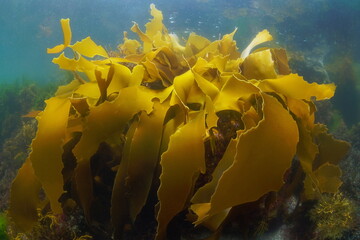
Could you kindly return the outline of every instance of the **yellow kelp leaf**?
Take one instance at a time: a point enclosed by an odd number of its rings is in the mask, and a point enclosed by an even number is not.
[[[146,53],[152,50],[153,46],[152,44],[152,40],[144,33],[141,31],[137,23],[134,22],[133,26],[131,27],[131,31],[136,32],[140,39],[143,43],[143,52]]]
[[[97,55],[100,56],[105,57],[109,57],[107,53],[103,47],[99,45],[98,45],[89,37],[86,38],[79,42],[77,42],[71,46],[72,49],[80,54],[91,58]]]
[[[271,191],[278,191],[283,184],[283,176],[285,172],[291,165],[292,159],[295,154],[297,142],[299,137],[296,123],[288,112],[277,99],[262,92],[263,104],[263,119],[259,122],[258,126],[247,131],[239,135],[234,163],[223,174],[220,179],[215,192],[211,198],[211,207],[208,213],[204,217],[211,216],[220,212],[230,207],[257,200],[263,195]]]
[[[211,41],[205,38],[194,33],[190,33],[190,34],[187,41],[184,52],[186,57],[191,57],[197,54],[201,51],[211,43]]]
[[[30,231],[34,225],[38,223],[38,213],[37,209],[40,203],[39,194],[41,189],[41,185],[34,173],[31,162],[28,157],[25,162],[19,170],[17,175],[12,184],[11,189],[10,196],[10,200],[9,215],[19,229],[24,232]]]
[[[99,65],[104,66],[115,63],[131,63],[135,64],[138,62],[130,60],[126,58],[114,57],[109,57],[104,59],[98,60],[92,60],[90,61],[96,65]]]
[[[214,99],[219,92],[219,89],[213,83],[209,81],[200,74],[203,74],[209,70],[211,66],[213,66],[214,65],[210,64],[204,59],[200,57],[201,58],[198,58],[196,63],[192,69],[191,70],[193,73],[196,82],[200,89],[207,95],[212,99]]]
[[[63,98],[72,96],[73,92],[82,84],[76,79],[66,85],[58,87],[57,92],[56,90],[55,96],[61,97]]]
[[[222,175],[233,163],[235,157],[236,151],[236,146],[239,140],[235,139],[231,139],[222,158],[219,162],[214,171],[212,175],[212,178],[210,182],[199,188],[190,201],[195,204],[198,203],[209,203],[211,199],[211,197],[214,193],[216,189],[218,182]],[[196,210],[195,212],[199,217],[200,215]],[[197,226],[200,222],[194,222]]]
[[[176,53],[180,54],[185,52],[185,47],[180,44],[178,36],[175,34],[172,33],[167,35],[171,38],[170,39],[172,47],[172,48]]]
[[[127,33],[128,32],[124,31],[124,40],[123,44],[118,45],[118,48],[123,55],[125,55],[125,56],[139,53],[139,48],[140,50],[141,45],[137,40],[129,39],[127,37]]]
[[[314,175],[315,175],[319,185],[318,186],[321,192],[336,193],[337,193],[339,188],[342,184],[342,182],[340,178],[342,174],[341,170],[338,166],[328,163],[326,163],[322,165],[315,171],[314,170]]]
[[[303,195],[302,197],[306,200],[310,200],[317,199],[320,195],[321,194],[318,189],[318,182],[316,179],[316,178],[313,173],[309,174],[306,174],[303,183],[304,184]]]
[[[52,211],[55,214],[61,213],[62,209],[58,200],[63,192],[63,178],[61,172],[63,168],[62,155],[63,151],[62,147],[64,143],[65,136],[69,113],[71,102],[66,98],[53,97],[45,101],[47,105],[43,113],[37,117],[38,123],[38,128],[36,136],[32,142],[32,151],[29,157],[32,163],[35,174],[41,183],[47,197],[49,198]]]
[[[265,29],[257,34],[256,36],[249,45],[245,48],[241,54],[241,58],[244,59],[248,56],[253,48],[258,45],[265,42],[270,41],[273,39],[269,32]]]
[[[177,130],[181,124],[182,125],[186,120],[185,111],[184,112],[180,105],[175,105],[173,106],[169,105],[171,106],[168,111],[167,115],[165,118],[165,124],[163,128],[163,133],[162,137],[161,148],[159,154],[160,156],[168,149],[170,138]]]
[[[313,170],[313,163],[317,154],[318,154],[318,146],[313,142],[313,138],[310,130],[306,128],[306,122],[305,122],[301,119],[296,119],[297,121],[299,133],[299,142],[297,148],[297,155],[300,161],[300,163],[303,169],[306,174],[311,174]]]
[[[131,149],[131,145],[134,134],[139,123],[138,118],[135,118],[132,122],[126,134],[126,140],[124,145],[120,164],[115,176],[112,194],[111,199],[111,221],[114,228],[114,235],[115,239],[121,239],[123,235],[123,230],[124,226],[128,221],[130,216],[129,215],[130,210],[129,207],[130,202],[128,200],[129,192],[131,191],[130,187],[127,183],[126,179],[128,176],[128,168],[130,160],[129,155]]]
[[[65,70],[76,71],[84,72],[87,71],[94,71],[94,70],[96,67],[96,65],[90,61],[85,58],[81,56],[76,60],[74,59],[67,58],[64,53],[60,53],[62,54],[58,57],[57,58],[53,58],[52,62],[59,65],[60,68]]]
[[[76,189],[76,194],[82,208],[87,221],[91,223],[91,214],[90,210],[93,199],[93,179],[91,171],[90,161],[78,161],[76,167],[74,171],[74,185]]]
[[[276,74],[274,63],[270,49],[252,53],[245,59],[241,66],[242,70],[242,74],[248,79],[259,79],[257,80],[266,79],[270,79],[277,78],[277,72]]]
[[[160,177],[160,186],[158,190],[158,196],[160,204],[160,208],[157,216],[158,226],[156,239],[166,239],[166,233],[167,225],[176,214],[183,210],[192,188],[197,174],[205,172],[205,152],[203,138],[205,135],[205,120],[204,111],[197,113],[197,117],[193,119],[186,124],[182,126],[171,136],[169,146],[166,152],[163,153],[161,159],[162,173]]]
[[[157,67],[154,62],[150,61],[147,58],[146,61],[142,62],[142,64],[145,68],[150,77],[151,81],[149,82],[153,82],[159,80],[163,81],[163,79]]]
[[[291,73],[291,70],[289,66],[286,51],[285,49],[271,49],[272,56],[273,56],[276,67],[277,73],[280,75],[287,75]]]
[[[274,79],[267,79],[259,82],[258,86],[262,91],[267,92],[273,91],[279,93],[283,94],[283,95],[298,99],[302,99],[310,101],[312,97],[316,97],[316,100],[322,100],[331,98],[334,94],[335,90],[335,84],[331,83],[332,84],[325,84],[309,83],[305,81],[302,77],[296,74],[292,74]]]
[[[163,28],[163,22],[162,24],[163,17],[162,12],[157,9],[156,8],[154,4],[150,4],[151,14],[153,16],[153,20],[152,18],[151,21],[146,24],[145,23],[146,29],[146,35],[151,38],[155,36],[158,32],[162,32]]]
[[[203,93],[204,93],[212,99],[214,99],[217,95],[219,93],[219,89],[213,84],[206,79],[204,78],[200,75],[195,72],[193,73],[194,77],[197,84]]]
[[[312,129],[314,126],[314,122],[315,118],[314,114],[311,110],[311,108],[310,103],[300,99],[296,99],[288,96],[286,101],[288,107],[290,111],[294,114],[300,119],[301,119],[303,125],[308,129]]]
[[[77,70],[78,62],[77,60],[73,59],[67,58],[63,52],[59,57],[55,58],[53,58],[52,62],[59,65],[60,68],[66,70],[75,71]]]
[[[230,59],[235,59],[239,58],[240,54],[237,50],[236,43],[233,39],[234,36],[237,30],[237,28],[235,28],[235,29],[232,33],[228,34],[225,34],[221,40],[219,42],[219,51],[221,55],[225,56],[229,56]]]
[[[188,96],[186,100],[186,107],[187,105],[190,109],[191,110],[196,110],[196,111],[203,108],[204,104],[205,104],[206,96],[198,86],[195,82],[194,82],[190,89],[188,93]]]
[[[216,127],[217,125],[218,117],[216,114],[213,102],[209,96],[206,96],[205,103],[206,119],[206,123],[207,129],[211,129],[212,127]]]
[[[184,106],[186,106],[188,96],[191,88],[194,82],[194,78],[193,74],[190,70],[186,72],[185,73],[175,77],[173,83],[174,89],[177,95],[181,101]],[[171,105],[173,105],[172,102]]]
[[[228,79],[228,80],[224,85],[217,96],[214,100],[214,105],[216,113],[217,112],[224,110],[234,110],[240,112],[242,112],[241,111],[238,104],[238,99],[242,98],[247,99],[251,95],[255,93],[259,92],[259,89],[252,84],[248,82],[241,80],[236,79],[235,77],[232,77]]]
[[[314,164],[315,169],[319,166],[327,162],[337,165],[345,156],[349,150],[350,149],[350,145],[348,142],[336,139],[330,134],[325,132],[323,132],[316,136],[316,138],[319,148],[319,153]]]
[[[259,118],[261,118],[253,106],[251,106],[248,110],[244,112],[241,118],[241,119],[243,122],[246,130],[248,130],[256,126],[261,119]]]
[[[200,222],[195,222],[195,227],[199,224],[203,225],[209,229],[214,232],[218,230],[220,225],[222,224],[228,215],[231,209],[232,208],[228,208],[215,214],[207,217]],[[212,204],[208,203],[198,203],[200,204],[195,204],[191,205],[190,209],[199,216],[202,216],[206,214],[209,210]]]
[[[100,96],[100,93],[97,82],[89,82],[79,86],[78,89],[76,89],[75,93],[79,95],[88,97],[88,100],[94,100],[88,103],[94,106],[93,102],[98,100]]]
[[[67,47],[70,45],[72,35],[70,25],[70,20],[69,18],[67,19],[61,19],[61,21],[60,21],[63,33],[64,40],[63,44],[58,45],[50,49],[48,47],[47,52],[48,53],[58,53],[62,51]]]
[[[130,163],[129,161],[126,183],[130,188],[129,206],[130,214],[130,218],[134,223],[137,216],[146,202],[150,189],[157,164],[159,164],[159,155],[164,119],[169,107],[169,102],[160,104],[157,100],[154,104],[154,109],[149,116],[144,112],[141,113],[139,123],[132,140],[129,155]]]
[[[115,64],[112,64],[114,72],[109,86],[107,89],[107,93],[110,94],[115,92],[119,92],[120,90],[121,89],[129,86],[129,83],[131,79],[131,72],[129,68],[121,64],[113,63]]]
[[[85,116],[89,111],[89,106],[87,102],[87,98],[81,97],[71,97],[69,99],[72,105],[81,116]]]
[[[108,94],[115,93],[113,92],[118,92],[123,88],[128,87],[129,85],[133,86],[140,85],[142,78],[143,78],[144,68],[143,66],[139,65],[133,68],[133,72],[127,67],[121,64],[113,64],[114,68],[114,75],[112,80],[107,90]]]
[[[107,102],[107,101],[92,109],[89,114],[87,120],[87,125],[79,142],[75,147],[73,151],[78,161],[87,160],[96,152],[99,144],[117,132],[122,131],[129,120],[137,113],[143,110],[149,113],[151,112],[153,105],[152,99],[157,98],[162,102],[168,97],[172,90],[172,86],[161,91],[156,91],[140,86],[132,86],[134,87],[123,88],[116,99],[112,102]]]
[[[142,82],[145,70],[145,68],[141,65],[137,65],[132,69],[132,73],[131,78],[129,83],[129,87],[132,86],[139,86]]]

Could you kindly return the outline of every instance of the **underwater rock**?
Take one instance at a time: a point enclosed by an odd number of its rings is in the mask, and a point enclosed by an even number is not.
[[[22,126],[15,134],[14,137],[7,139],[3,145],[2,150],[0,153],[0,177],[0,212],[8,208],[8,203],[11,184],[12,180],[16,177],[16,173],[20,166],[24,163],[26,158],[29,153],[29,148],[31,141],[34,137],[36,132],[36,121],[33,120],[23,121]]]

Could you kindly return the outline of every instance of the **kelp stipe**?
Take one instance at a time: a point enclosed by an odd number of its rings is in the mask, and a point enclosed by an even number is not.
[[[233,218],[237,209],[245,204],[250,204],[266,216],[278,203],[294,196],[301,201],[320,198],[322,193],[337,193],[341,182],[341,171],[337,164],[350,148],[346,142],[336,140],[329,135],[325,126],[314,122],[315,102],[328,99],[334,95],[335,84],[308,83],[301,76],[291,73],[284,49],[261,48],[254,50],[259,44],[272,40],[270,33],[266,30],[261,31],[241,54],[233,38],[236,30],[213,42],[194,33],[183,43],[167,31],[162,22],[163,14],[152,3],[150,7],[153,18],[145,26],[145,33],[135,22],[131,30],[137,34],[140,40],[129,39],[126,32],[118,53],[108,54],[104,48],[96,44],[89,37],[73,44],[69,19],[62,19],[61,24],[64,36],[64,43],[49,49],[47,53],[62,53],[52,60],[62,69],[74,72],[75,78],[70,84],[60,87],[54,97],[47,100],[46,108],[37,116],[38,132],[32,144],[32,151],[13,184],[11,194],[10,216],[22,231],[30,231],[37,222],[39,207],[56,215],[77,207],[82,209],[90,229],[97,231],[113,232],[115,239],[121,238],[129,229],[129,223],[136,232],[141,226],[142,218],[152,212],[156,212],[151,218],[157,222],[155,239],[166,239],[172,221],[185,221],[179,215],[184,216],[195,225],[204,225],[219,236],[223,226]],[[64,55],[64,49],[70,49],[74,54],[73,59]],[[38,192],[43,189],[46,199],[38,199]]]

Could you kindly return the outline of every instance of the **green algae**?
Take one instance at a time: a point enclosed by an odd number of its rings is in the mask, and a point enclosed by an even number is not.
[[[9,239],[7,233],[7,220],[5,214],[1,213],[0,214],[0,239],[4,240],[8,240]]]

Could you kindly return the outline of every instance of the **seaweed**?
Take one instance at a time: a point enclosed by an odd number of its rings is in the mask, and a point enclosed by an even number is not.
[[[169,34],[162,22],[163,13],[150,4],[152,18],[143,32],[136,22],[131,29],[141,40],[129,39],[126,32],[118,53],[109,54],[89,37],[73,44],[69,18],[61,20],[64,42],[48,50],[50,54],[61,54],[52,61],[61,68],[74,73],[74,81],[58,88],[56,94],[47,100],[45,109],[36,115],[38,130],[32,142],[30,153],[12,185],[9,215],[19,231],[27,234],[39,225],[39,210],[44,217],[49,214],[57,219],[74,214],[75,209],[82,209],[89,230],[95,239],[120,239],[146,230],[146,238],[167,239],[174,231],[186,235],[186,231],[198,226],[207,227],[217,239],[226,225],[237,218],[249,218],[259,225],[257,229],[247,224],[241,229],[244,236],[264,231],[269,220],[289,216],[280,206],[292,197],[302,201],[321,199],[324,193],[335,194],[339,192],[341,171],[337,165],[349,148],[348,144],[329,135],[326,126],[314,122],[315,102],[330,99],[335,93],[335,84],[308,83],[301,76],[291,73],[284,49],[256,48],[261,44],[273,39],[267,30],[262,30],[240,54],[233,38],[236,30],[213,42],[192,32],[186,42],[180,42],[175,35]],[[148,229],[142,223],[146,216],[152,224]],[[72,58],[66,56],[68,50],[74,54]]]

